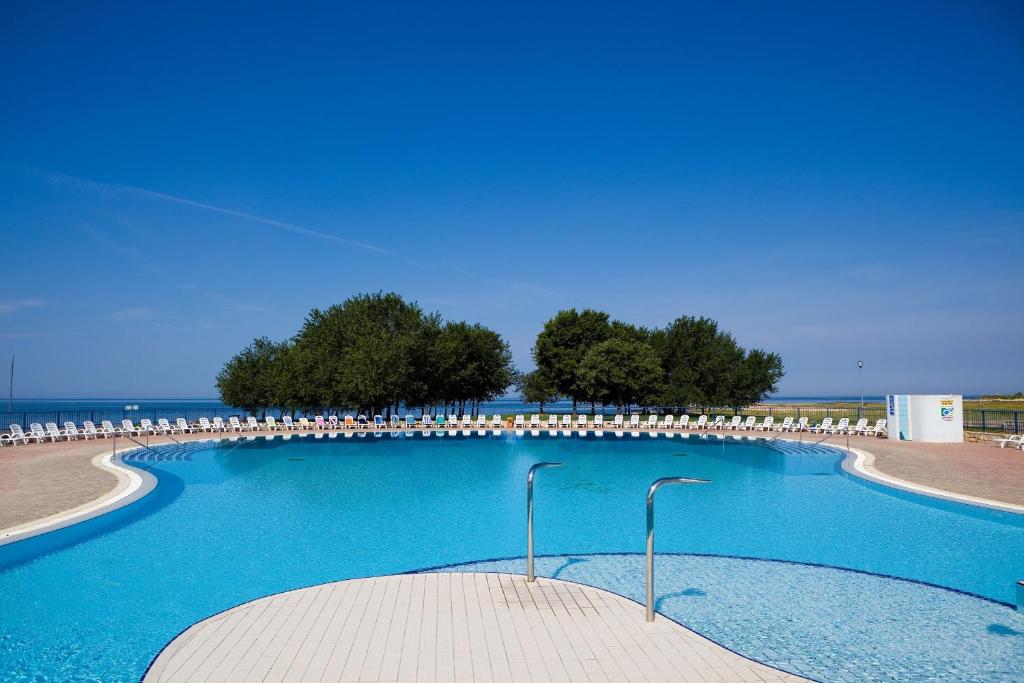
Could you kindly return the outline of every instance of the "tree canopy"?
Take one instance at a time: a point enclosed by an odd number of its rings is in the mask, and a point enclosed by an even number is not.
[[[442,323],[439,314],[425,314],[417,304],[406,302],[395,292],[358,295],[325,310],[312,309],[300,331],[288,342],[277,344],[264,338],[256,340],[227,362],[216,380],[223,402],[253,411],[274,407],[284,410],[352,409],[372,414],[390,412],[402,404],[407,406],[458,405],[460,410],[500,396],[512,384],[515,374],[508,345],[497,333],[482,326],[459,322]]]
[[[516,381],[521,401],[538,404],[540,412],[544,412],[544,405],[558,400],[560,395],[554,381],[538,368],[531,372],[519,374]]]
[[[760,349],[744,350],[730,334],[719,329],[718,324],[709,318],[680,317],[665,327],[652,330],[613,320],[605,313],[591,310],[577,311],[573,309],[560,312],[547,322],[538,336],[533,351],[537,368],[560,395],[578,402],[649,406],[655,405],[677,407],[690,405],[743,407],[760,401],[775,391],[784,372],[781,357]]]
[[[226,363],[216,378],[216,385],[225,404],[236,406],[253,413],[265,411],[268,407],[277,407],[283,404],[283,397],[286,391],[285,359],[290,349],[289,343],[276,343],[265,337],[256,339]]]
[[[401,405],[476,413],[481,402],[497,399],[514,383],[524,401],[543,405],[565,397],[577,403],[674,407],[741,407],[757,403],[775,391],[784,371],[780,355],[760,349],[745,350],[711,318],[680,317],[663,328],[649,329],[610,319],[607,313],[590,309],[560,311],[543,325],[532,350],[537,369],[521,375],[514,370],[509,346],[498,333],[478,324],[444,320],[394,293],[361,294],[324,310],[312,309],[295,337],[280,343],[260,336],[226,362],[215,381],[223,402],[257,413],[270,408],[285,410],[355,410],[372,414],[393,412]]]

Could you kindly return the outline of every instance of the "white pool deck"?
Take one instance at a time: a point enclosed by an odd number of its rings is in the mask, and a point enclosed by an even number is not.
[[[643,606],[613,593],[569,582],[540,578],[529,584],[522,575],[471,573],[420,573],[341,581],[260,598],[199,622],[175,638],[157,657],[144,678],[145,683],[237,681],[505,681],[664,681],[727,682],[797,681],[804,680],[748,660],[659,615],[654,623],[646,623]]]

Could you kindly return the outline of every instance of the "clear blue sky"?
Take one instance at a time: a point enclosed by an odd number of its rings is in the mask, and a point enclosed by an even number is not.
[[[285,338],[297,330],[307,311],[365,291],[394,290],[447,317],[482,322],[505,334],[521,367],[529,368],[531,343],[542,323],[561,307],[596,306],[634,324],[661,325],[681,314],[713,316],[744,345],[779,351],[788,367],[781,394],[856,394],[856,360],[866,361],[865,390],[974,392],[1024,390],[1024,5],[1018,2],[651,4],[389,4],[71,3],[5,2],[0,10],[0,232],[0,362],[17,353],[20,397],[214,396],[213,377],[223,360],[257,334]]]

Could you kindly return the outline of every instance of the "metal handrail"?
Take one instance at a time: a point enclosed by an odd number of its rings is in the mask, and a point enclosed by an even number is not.
[[[685,484],[710,483],[710,480],[681,477],[666,477],[654,481],[649,488],[646,501],[647,519],[646,554],[646,621],[652,623],[655,619],[654,596],[654,495],[661,486],[669,484]]]
[[[530,469],[527,476],[527,582],[534,582],[536,577],[534,571],[534,536],[533,532],[534,526],[533,485],[536,471],[543,468],[562,467],[564,463],[548,462],[542,462],[533,465]]]
[[[140,447],[145,449],[159,456],[161,454],[146,444],[144,444],[136,440],[129,435],[122,433],[120,436],[131,441]],[[116,455],[117,451],[117,439],[118,435],[116,432],[113,436],[113,447],[112,445],[113,455]]]

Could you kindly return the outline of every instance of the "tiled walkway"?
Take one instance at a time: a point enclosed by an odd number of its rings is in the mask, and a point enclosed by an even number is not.
[[[645,623],[643,606],[602,590],[567,582],[541,578],[529,585],[522,575],[470,573],[422,573],[343,581],[258,599],[200,622],[177,637],[157,658],[145,678],[146,683],[180,681],[528,681],[796,681],[803,680],[745,659],[660,616],[651,624]]]

